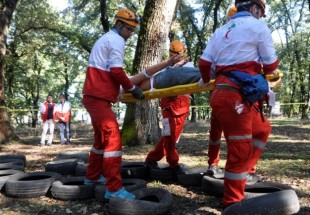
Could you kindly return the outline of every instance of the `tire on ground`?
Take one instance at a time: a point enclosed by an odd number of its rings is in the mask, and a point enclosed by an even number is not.
[[[62,175],[75,175],[75,173],[76,167],[78,162],[83,162],[81,159],[77,158],[73,158],[71,159],[62,159],[46,163],[45,167],[45,171],[54,172],[56,172]]]
[[[70,177],[66,178],[61,178],[61,179],[54,182],[51,187],[51,193],[53,197],[53,198],[63,200],[82,200],[94,198],[95,189],[96,185],[92,184],[93,185],[84,185],[84,181],[85,177]]]
[[[13,170],[11,169],[15,170],[19,170],[24,172],[25,167],[20,165],[16,165],[11,163],[0,163],[0,171],[7,170]]]
[[[19,170],[7,169],[9,170],[1,170],[0,173],[0,192],[1,190],[5,184],[6,182],[9,178],[11,176],[15,174],[23,173],[23,171]]]
[[[294,190],[283,190],[277,192],[244,200],[241,202],[236,203],[228,207],[223,211],[223,215],[228,215],[232,214],[237,215],[245,215],[260,214],[269,215],[278,214],[285,215],[294,214],[298,212],[300,208],[299,201],[297,196]]]
[[[122,178],[130,178],[143,179],[147,179],[149,175],[149,173],[148,169],[144,163],[145,162],[122,162],[121,167],[121,174]]]
[[[122,184],[128,192],[131,192],[139,189],[146,188],[146,181],[142,179],[133,179],[129,178],[131,179],[122,179]],[[106,203],[108,200],[104,198],[105,192],[106,192],[106,188],[105,185],[97,185],[95,189],[95,197],[97,201]]]
[[[160,181],[164,183],[174,182],[178,179],[177,178],[175,174],[170,168],[171,167],[163,167],[165,168],[155,169],[150,169],[150,177],[152,180],[156,180]]]
[[[8,158],[6,159],[2,159],[0,160],[0,164],[12,164],[21,166],[25,167],[26,164],[25,164],[24,160],[12,158]]]
[[[178,183],[182,185],[189,186],[195,186],[200,187],[202,183],[202,179],[205,173],[207,172],[208,168],[209,167],[194,167],[196,168],[192,168],[188,169],[185,173],[187,174],[178,175],[177,178]]]
[[[75,170],[75,175],[78,176],[85,176],[87,171],[88,165],[90,164],[82,162],[78,162]]]
[[[26,164],[26,156],[22,154],[9,154],[7,155],[0,155],[0,161],[4,159],[16,159],[21,160],[25,163],[23,164]]]
[[[82,160],[86,163],[90,162],[89,161],[89,154],[88,152],[80,151],[69,151],[61,153],[53,159],[55,160],[53,161],[63,159],[78,158]]]
[[[292,187],[288,185],[283,184],[274,182],[259,182],[252,185],[246,185],[245,188],[245,198],[251,198],[273,192],[284,190],[292,189]],[[222,198],[224,193],[224,178],[217,178],[210,176],[203,176],[202,183],[202,189],[206,194],[220,198]]]
[[[53,172],[33,172],[31,173],[22,173],[10,176],[9,180],[6,181],[4,194],[7,196],[11,197],[24,198],[30,198],[42,196],[45,196],[52,184],[55,180],[59,180],[61,177],[61,175],[57,173]]]
[[[132,192],[136,195],[136,199],[123,199],[115,197],[112,197],[109,202],[109,206],[111,214],[132,215],[157,215],[168,214],[172,207],[173,201],[173,197],[169,191],[161,188],[144,188]]]

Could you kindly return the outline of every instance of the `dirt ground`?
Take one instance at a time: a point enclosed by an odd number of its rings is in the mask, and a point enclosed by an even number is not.
[[[300,205],[300,211],[296,214],[303,215],[310,214],[310,121],[303,122],[299,120],[276,119],[272,121],[273,131],[265,151],[257,167],[257,173],[263,180],[270,181],[274,181],[289,185],[295,189],[299,199]],[[62,152],[69,151],[83,151],[88,152],[92,143],[92,131],[91,127],[83,125],[72,125],[72,144],[68,146],[59,145],[60,142],[56,131],[54,145],[42,147],[37,146],[40,136],[40,128],[35,129],[21,128],[16,129],[19,140],[12,141],[6,145],[2,145],[0,149],[0,155],[9,154],[22,154],[26,155],[27,162],[25,172],[44,171],[44,165]],[[97,215],[110,214],[108,204],[102,204],[93,199],[85,201],[62,201],[46,197],[26,199],[9,198],[0,193],[0,215],[31,215],[35,214],[40,215],[50,215],[54,214],[61,215],[69,214],[78,215]],[[173,194],[174,202],[170,215],[203,215],[207,214],[212,215],[221,214],[222,211],[220,203],[221,199],[205,195],[201,189],[197,187],[187,187],[176,184],[164,184],[157,181],[148,181],[147,187],[161,187],[167,189]],[[207,166],[207,145],[209,122],[203,122],[193,123],[187,122],[178,146],[180,154],[180,162],[192,167],[199,166]],[[124,155],[122,159],[132,161],[143,161],[148,151],[152,149],[153,145],[144,145],[136,147],[124,147]],[[220,166],[224,167],[225,163],[226,149],[225,141],[222,141]],[[165,163],[164,159],[160,162]]]

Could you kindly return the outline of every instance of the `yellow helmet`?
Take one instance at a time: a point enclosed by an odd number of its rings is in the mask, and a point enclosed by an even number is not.
[[[227,17],[231,17],[237,12],[237,8],[234,6],[232,6],[232,8],[231,6],[227,12]]]
[[[178,54],[185,55],[185,46],[181,41],[177,40],[173,40],[170,44],[169,52],[171,52],[173,54]]]
[[[131,10],[127,9],[120,9],[115,16],[115,20],[118,21],[118,20],[123,22],[135,28],[139,23],[139,21],[137,15],[132,12]]]

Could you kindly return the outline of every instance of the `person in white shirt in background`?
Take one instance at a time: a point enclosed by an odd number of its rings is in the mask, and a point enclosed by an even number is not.
[[[44,146],[47,132],[49,129],[49,135],[48,140],[46,145],[48,146],[52,146],[54,128],[55,118],[56,120],[55,113],[55,104],[51,95],[48,95],[45,102],[43,102],[40,106],[40,112],[43,123],[42,130],[41,140],[39,146]]]

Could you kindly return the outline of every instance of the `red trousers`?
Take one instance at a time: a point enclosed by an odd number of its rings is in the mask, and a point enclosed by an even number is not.
[[[209,136],[208,155],[209,158],[208,161],[209,166],[211,165],[215,165],[217,166],[220,160],[220,150],[221,142],[222,128],[220,123],[216,117],[212,114],[211,113],[210,128],[209,132],[210,138]],[[254,166],[250,168],[249,173],[255,173],[256,171],[256,167]]]
[[[210,136],[209,138],[208,153],[208,158],[209,156],[208,162],[209,166],[211,165],[215,165],[217,166],[220,160],[220,150],[221,142],[222,128],[220,123],[216,117],[211,112],[210,128],[209,132]]]
[[[269,135],[271,131],[271,127],[269,122],[265,116],[263,123],[260,113],[252,106],[245,102],[239,92],[232,91],[224,89],[217,89],[212,93],[211,104],[213,114],[217,118],[221,125],[227,145],[227,160],[225,168],[224,189],[224,193],[223,204],[226,206],[241,201],[244,197],[244,191],[246,180],[246,176],[250,169],[256,165],[265,147]]]
[[[107,181],[105,186],[110,192],[116,191],[122,188],[122,181],[121,177],[120,170],[122,155],[122,149],[120,133],[118,124],[114,113],[111,108],[111,102],[106,100],[88,96],[84,96],[83,100],[83,104],[87,110],[90,115],[94,132],[94,143],[91,150],[89,159],[89,163],[86,175],[86,179],[87,178],[91,180],[98,180],[101,174],[105,177]]]
[[[159,161],[165,156],[168,163],[171,169],[179,165],[178,160],[179,162],[179,155],[176,149],[176,144],[178,141],[182,132],[189,109],[189,98],[184,96],[180,96],[173,100],[166,99],[161,102],[163,120],[165,119],[169,122],[168,126],[170,131],[168,134],[165,134],[160,138],[155,147],[152,151],[148,153],[146,160]],[[165,130],[165,128],[162,129]]]

